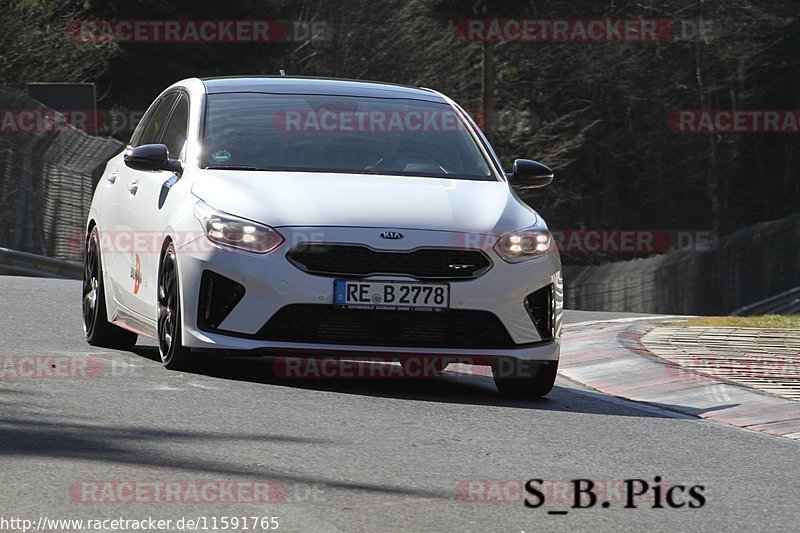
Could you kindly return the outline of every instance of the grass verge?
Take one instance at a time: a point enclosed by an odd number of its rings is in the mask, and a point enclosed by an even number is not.
[[[693,327],[691,326],[710,327],[759,328],[800,329],[800,316],[796,315],[763,315],[761,316],[750,316],[746,317],[730,316],[718,316],[697,317],[672,324],[674,326]]]

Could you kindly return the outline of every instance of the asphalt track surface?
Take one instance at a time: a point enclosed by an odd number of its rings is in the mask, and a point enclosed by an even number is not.
[[[270,362],[262,359],[202,359],[194,373],[169,372],[161,367],[152,341],[141,342],[133,353],[96,349],[83,342],[78,281],[0,277],[0,525],[3,531],[18,531],[1,519],[130,519],[205,518],[207,526],[226,517],[278,516],[279,531],[796,531],[800,522],[800,445],[795,441],[683,416],[670,411],[602,395],[560,377],[553,392],[544,400],[526,402],[503,399],[488,376],[448,373],[443,379],[287,380],[272,376]],[[621,479],[645,479],[653,486],[655,475],[663,478],[662,487],[702,485],[705,504],[699,508],[654,508],[654,490],[636,500],[637,508],[626,508]],[[70,355],[95,370],[62,378],[40,369],[34,377],[15,376],[16,364],[32,357],[39,363]],[[573,509],[570,479],[590,479],[609,490],[593,508]],[[520,481],[544,479],[551,499],[537,509],[524,506]],[[605,313],[567,312],[570,324],[631,316]],[[168,486],[183,487],[169,498],[154,491]],[[266,488],[252,504],[248,486]],[[227,491],[236,480],[240,489],[234,496]],[[192,495],[190,486],[207,492]],[[213,487],[228,486],[221,494]],[[547,511],[569,511],[558,516]]]

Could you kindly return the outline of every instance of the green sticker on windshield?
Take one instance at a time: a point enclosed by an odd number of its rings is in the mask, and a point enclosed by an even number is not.
[[[216,152],[212,154],[211,158],[216,162],[221,162],[229,160],[231,157],[231,153],[226,150],[222,150]]]

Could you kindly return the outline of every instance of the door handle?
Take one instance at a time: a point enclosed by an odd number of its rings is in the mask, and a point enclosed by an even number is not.
[[[112,172],[106,176],[106,179],[112,184],[114,184],[117,180],[118,176],[117,172]]]
[[[127,190],[132,194],[130,195],[134,195],[137,193],[139,184],[137,180],[130,182],[127,186]]]

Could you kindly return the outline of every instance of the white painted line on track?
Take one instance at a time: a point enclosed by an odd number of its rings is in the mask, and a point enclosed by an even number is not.
[[[588,321],[566,324],[562,327],[566,330],[585,326],[611,323],[627,323],[641,321],[668,320],[693,318],[693,316],[679,315],[651,315],[653,316],[639,317],[632,317],[615,319]]]

